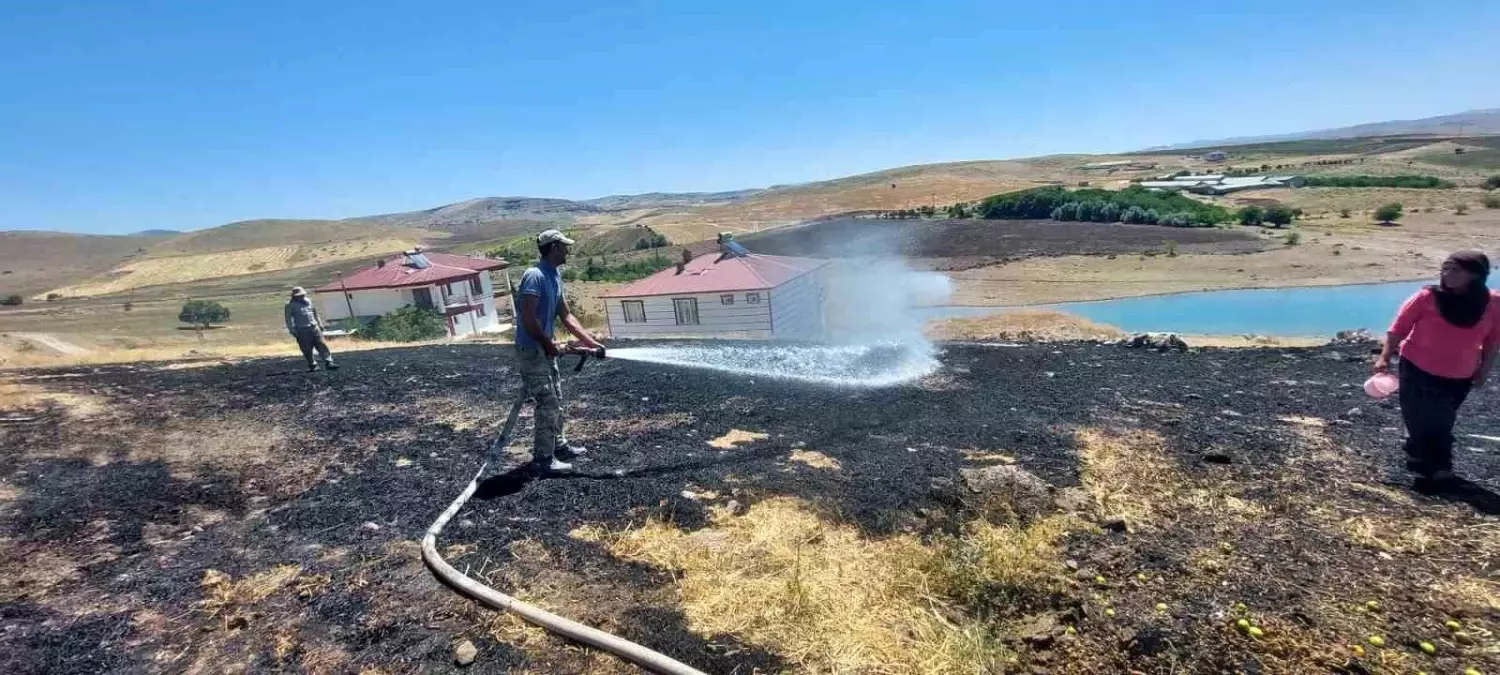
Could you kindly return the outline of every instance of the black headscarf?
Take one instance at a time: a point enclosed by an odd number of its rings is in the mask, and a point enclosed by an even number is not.
[[[1457,265],[1474,276],[1474,280],[1466,288],[1459,290],[1446,289],[1440,284],[1427,287],[1434,293],[1438,309],[1444,320],[1456,326],[1465,328],[1474,326],[1482,319],[1489,305],[1490,294],[1486,284],[1487,278],[1490,272],[1490,263],[1486,255],[1478,251],[1469,250],[1452,253],[1445,261],[1445,265],[1451,263]]]

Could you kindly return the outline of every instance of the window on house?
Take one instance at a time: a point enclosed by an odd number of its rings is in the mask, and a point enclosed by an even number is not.
[[[481,279],[477,276],[469,279],[470,290],[473,295],[480,295],[483,293]]]
[[[622,302],[623,315],[625,323],[645,323],[646,319],[644,310],[643,301],[636,300],[634,301],[627,300]]]
[[[412,290],[413,298],[413,304],[417,307],[423,309],[433,309],[435,306],[430,288],[415,288]]]
[[[722,294],[721,297],[721,304],[726,305],[734,305],[734,294]]]
[[[760,301],[760,295],[758,292],[746,293],[746,300],[747,304],[758,304]]]
[[[677,325],[699,325],[698,307],[696,298],[679,298],[673,299]]]

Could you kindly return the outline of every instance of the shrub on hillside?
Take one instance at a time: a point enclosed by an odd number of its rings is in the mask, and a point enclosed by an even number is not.
[[[1495,209],[1500,207],[1500,195],[1491,195],[1487,194],[1482,199],[1482,203],[1485,208]]]
[[[1122,190],[1114,191],[1097,188],[1070,190],[1060,186],[1049,186],[991,196],[980,202],[974,209],[978,216],[985,219],[1036,219],[1051,218],[1055,213],[1065,219],[1070,216],[1079,221],[1100,222],[1116,222],[1122,220],[1131,207],[1137,207],[1143,212],[1154,211],[1158,214],[1169,213],[1190,213],[1194,224],[1210,225],[1231,220],[1231,213],[1222,207],[1198,201],[1179,194],[1148,191],[1136,184]],[[1072,208],[1058,210],[1070,203],[1077,203],[1076,214]]]
[[[652,232],[648,235],[637,239],[633,247],[636,250],[642,250],[665,247],[671,245],[666,236],[659,233]]]
[[[1351,210],[1346,208],[1344,209],[1340,209],[1340,218],[1344,218],[1346,219],[1351,217]]]
[[[1463,215],[1467,214],[1468,210],[1468,205],[1464,203],[1461,203],[1454,206],[1454,213],[1457,215]]]
[[[1165,226],[1178,227],[1190,227],[1194,225],[1192,213],[1183,212],[1174,212],[1162,216],[1158,219],[1157,224]]]
[[[23,304],[24,300],[19,294],[12,294],[0,300],[0,306],[19,306]]]
[[[1483,187],[1489,190],[1500,189],[1500,175],[1494,175],[1486,178],[1483,182]]]
[[[1250,226],[1258,226],[1263,223],[1265,215],[1265,210],[1258,206],[1250,205],[1241,208],[1237,213],[1238,222],[1243,225]]]
[[[215,323],[227,323],[231,317],[231,311],[216,301],[202,300],[189,300],[184,304],[179,313],[178,320],[193,325],[201,330],[208,328]]]
[[[1295,231],[1286,233],[1285,238],[1285,243],[1289,246],[1295,246],[1299,244],[1301,239],[1300,233]]]
[[[1278,204],[1266,209],[1264,213],[1264,220],[1269,223],[1277,227],[1282,227],[1291,223],[1295,215],[1292,209],[1284,205]]]
[[[1454,183],[1434,176],[1418,175],[1377,176],[1372,175],[1314,175],[1305,177],[1305,187],[1366,188],[1381,187],[1396,188],[1446,189],[1455,187]]]
[[[1378,208],[1375,212],[1375,217],[1378,221],[1388,224],[1400,219],[1403,215],[1403,207],[1401,203],[1388,203]]]
[[[673,266],[672,260],[664,256],[657,256],[643,259],[612,264],[592,257],[587,258],[581,270],[571,265],[562,270],[561,275],[564,281],[581,281],[624,282],[637,280]]]
[[[59,293],[53,292],[48,294],[44,297],[47,302],[51,302],[62,299],[63,295]]]
[[[395,342],[410,342],[440,338],[447,335],[447,326],[442,317],[433,310],[407,306],[393,311],[373,320],[363,331],[365,337],[375,340]]]

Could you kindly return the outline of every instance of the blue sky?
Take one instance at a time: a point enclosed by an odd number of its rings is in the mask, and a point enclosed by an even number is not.
[[[6,2],[0,42],[0,228],[122,233],[151,228],[194,229],[259,217],[333,218],[431,207],[476,196],[519,195],[577,198],[648,191],[722,190],[823,179],[915,163],[1130,149],[1203,138],[1285,132],[1500,106],[1500,73],[1494,66],[1500,3],[1317,0],[1313,2],[779,2],[393,2]]]

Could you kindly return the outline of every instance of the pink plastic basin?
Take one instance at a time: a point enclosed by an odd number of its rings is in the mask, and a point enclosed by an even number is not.
[[[1399,387],[1399,382],[1396,376],[1388,373],[1377,373],[1368,379],[1364,384],[1364,390],[1370,396],[1378,399],[1387,397],[1395,393]]]

